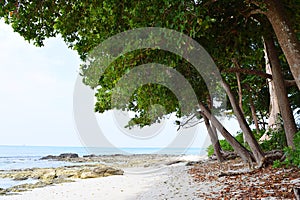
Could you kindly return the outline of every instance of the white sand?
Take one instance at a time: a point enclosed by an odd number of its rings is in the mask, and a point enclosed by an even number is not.
[[[145,172],[146,168],[142,169],[131,169],[125,170],[125,174],[122,176],[112,176],[108,177],[82,180],[70,183],[66,183],[40,188],[10,196],[0,196],[0,199],[7,200],[80,200],[84,199],[89,200],[132,200],[141,199],[145,200],[156,199],[181,199],[185,200],[192,199],[196,199],[195,194],[197,188],[195,184],[187,173],[185,163],[180,163],[155,171],[147,169]]]

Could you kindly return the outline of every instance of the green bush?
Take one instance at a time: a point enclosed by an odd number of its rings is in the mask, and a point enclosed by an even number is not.
[[[206,150],[207,151],[207,155],[210,156],[212,156],[214,153],[214,149],[212,145],[209,145]]]
[[[278,168],[282,166],[282,164],[279,160],[275,160],[273,163],[273,167],[276,168]]]
[[[261,145],[261,146],[264,151],[277,150],[284,150],[284,151],[286,158],[282,163],[278,160],[277,160],[273,162],[273,167],[281,167],[282,165],[291,166],[298,166],[300,169],[300,131],[296,133],[294,138],[295,150],[291,149],[290,147],[286,147],[286,139],[284,131],[279,131],[277,132],[269,132],[271,139],[269,140],[264,141]],[[225,140],[219,140],[221,147],[223,151],[234,151],[230,144]],[[235,136],[236,140],[242,144],[244,143],[242,133],[237,133],[239,134]],[[210,156],[214,154],[214,149],[212,145],[210,145],[207,149],[208,156]],[[259,134],[254,134],[257,140],[263,135],[263,131]],[[250,149],[249,148],[248,145],[246,143],[246,148]]]
[[[221,147],[223,151],[234,151],[234,150],[230,144],[225,140],[219,140]],[[211,145],[206,149],[208,156],[210,156],[214,154],[214,149],[212,145]],[[234,137],[238,140],[236,141],[239,141],[242,145],[243,143],[243,137],[242,133],[238,133],[238,135]]]
[[[225,140],[219,140],[221,147],[223,151],[233,151],[233,149],[229,143]],[[208,156],[212,156],[214,153],[214,149],[213,145],[208,145],[210,146],[206,149]]]
[[[286,145],[286,139],[285,132],[283,131],[279,131],[275,132],[268,132],[268,134],[271,138],[270,140],[266,140],[260,145],[264,151],[279,150],[283,150]]]
[[[284,161],[281,163],[277,160],[273,162],[273,167],[279,167],[283,165],[288,166],[286,167],[292,166],[296,166],[300,168],[300,131],[296,133],[294,138],[295,150],[294,150],[290,147],[286,147],[284,148],[284,152],[286,157]]]

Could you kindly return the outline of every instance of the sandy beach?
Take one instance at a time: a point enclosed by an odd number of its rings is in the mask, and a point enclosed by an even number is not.
[[[105,159],[108,164],[109,161],[117,163],[116,166],[124,171],[124,175],[114,175],[106,177],[81,179],[72,179],[76,182],[68,182],[52,184],[45,187],[37,188],[28,191],[20,192],[13,192],[7,195],[0,196],[0,199],[7,200],[52,200],[56,199],[77,200],[85,199],[90,200],[97,199],[109,199],[113,200],[118,199],[130,200],[157,199],[196,199],[197,188],[192,176],[189,174],[190,166],[186,166],[187,161],[195,161],[203,158],[196,156],[164,156],[143,155],[139,156],[132,156],[128,157],[124,156],[111,156],[101,157],[101,159]],[[94,159],[100,159],[92,157]]]
[[[188,173],[188,167],[183,163],[179,163],[164,168],[156,169],[152,168],[152,170],[134,169],[133,168],[125,170],[124,175],[119,175],[99,178],[95,178],[80,180],[79,179],[75,182],[58,184],[41,188],[37,188],[32,190],[15,195],[3,196],[0,199],[7,200],[51,200],[58,199],[71,200],[84,199],[88,200],[99,199],[113,200],[120,199],[118,200],[153,199],[196,199],[196,188],[191,176]]]

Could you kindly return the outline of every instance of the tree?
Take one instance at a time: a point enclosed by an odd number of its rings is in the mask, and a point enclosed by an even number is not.
[[[232,107],[237,118],[240,126],[245,136],[245,138],[251,149],[254,155],[256,161],[260,166],[263,164],[265,157],[264,159],[264,154],[253,134],[245,119],[243,114],[228,84],[227,84],[224,80],[222,84],[230,100]]]
[[[278,0],[265,0],[267,8],[266,12],[264,12],[267,17],[272,25],[274,31],[277,37],[279,43],[285,55],[298,87],[300,90],[300,44],[293,27],[284,9],[282,2]],[[299,19],[299,15],[296,15],[296,19]]]
[[[242,159],[247,163],[248,163],[251,168],[253,166],[252,157],[252,156],[247,149],[238,142],[217,119],[215,116],[210,113],[209,109],[207,109],[201,102],[199,105],[202,113],[209,119],[214,127],[216,127],[223,136],[229,143],[233,148],[237,154],[239,154]]]
[[[297,131],[297,129],[293,115],[291,107],[289,103],[287,91],[284,82],[283,76],[281,70],[279,58],[278,58],[275,45],[273,39],[271,38],[265,38],[266,49],[270,62],[271,66],[272,74],[274,81],[275,92],[278,99],[279,107],[282,118],[284,123],[284,127],[288,145],[294,148],[294,144],[293,140],[294,136]]]
[[[168,0],[162,1],[140,1],[136,2],[111,0],[107,1],[52,1],[48,0],[38,2],[9,0],[1,3],[0,16],[5,18],[6,22],[11,24],[15,31],[21,34],[26,40],[33,41],[36,45],[41,46],[45,38],[60,34],[69,46],[77,51],[83,60],[87,58],[88,53],[102,41],[118,33],[135,28],[156,26],[177,30],[190,36],[204,46],[210,54],[221,71],[231,70],[234,58],[238,61],[241,69],[247,71],[243,81],[249,83],[251,88],[257,87],[257,78],[252,72],[264,72],[263,45],[261,38],[264,32],[263,24],[251,15],[263,12],[263,17],[269,19],[277,36],[279,42],[290,65],[291,70],[295,76],[299,62],[297,40],[295,34],[298,16],[286,27],[290,29],[279,30],[273,22],[285,22],[287,11],[276,4],[276,10],[272,10],[274,1],[268,0],[262,2],[233,0],[229,1],[187,1],[183,0],[175,1]],[[205,103],[208,95],[208,91],[202,78],[187,62],[175,55],[155,49],[142,49],[122,56],[113,63],[99,80],[89,79],[89,65],[82,66],[82,73],[85,83],[97,89],[97,101],[95,110],[100,113],[112,108],[111,99],[112,89],[126,72],[138,65],[153,62],[169,65],[183,75],[190,82],[200,103],[205,108]],[[181,112],[181,106],[172,92],[165,87],[155,84],[147,84],[134,91],[128,103],[119,105],[118,109],[127,109],[138,113],[128,125],[135,125],[146,126],[158,121],[166,114],[175,112],[178,117],[197,113],[196,105],[192,105],[190,110],[186,112]],[[236,95],[235,91],[229,92],[237,87],[235,77],[229,73],[223,73],[223,78],[230,85],[223,85],[227,91],[231,104],[227,109],[233,109],[245,134],[257,163],[262,164],[263,160],[263,154],[259,148],[247,123],[245,115],[250,116],[249,112],[242,113],[235,102]],[[237,144],[217,122],[206,116],[218,130],[226,135],[226,139],[235,147],[246,161],[250,162],[251,158],[245,150]],[[165,106],[165,113],[159,112],[149,113],[150,107],[155,104],[159,104]],[[291,55],[290,49],[284,50],[282,41],[290,39],[289,47],[295,45],[296,56]],[[266,109],[259,107],[263,102],[254,101],[257,112]],[[289,7],[293,11],[298,11],[299,7]],[[242,104],[246,104],[245,98],[241,98]],[[290,5],[291,1],[285,0],[286,4]],[[273,19],[271,13],[278,17]]]

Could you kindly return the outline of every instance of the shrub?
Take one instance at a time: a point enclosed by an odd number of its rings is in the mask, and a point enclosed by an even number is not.
[[[212,156],[214,153],[214,149],[212,145],[209,145],[206,150],[207,151],[207,155],[210,156]]]
[[[286,157],[284,161],[281,163],[277,160],[273,162],[273,167],[278,167],[284,165],[288,167],[289,166],[296,166],[300,168],[300,131],[296,133],[294,138],[295,150],[294,150],[290,147],[286,147],[284,148],[284,152]]]
[[[234,151],[234,150],[230,144],[225,140],[219,140],[221,147],[223,151]],[[214,149],[212,145],[210,145],[206,150],[208,154],[208,156],[212,156],[214,153]],[[239,141],[242,145],[243,143],[243,137],[242,133],[238,133],[238,135],[234,137],[237,139],[238,143]]]
[[[285,132],[283,131],[278,131],[274,132],[268,132],[268,134],[271,138],[272,139],[263,141],[261,145],[260,145],[264,151],[279,150],[283,150],[286,145],[286,139]]]

